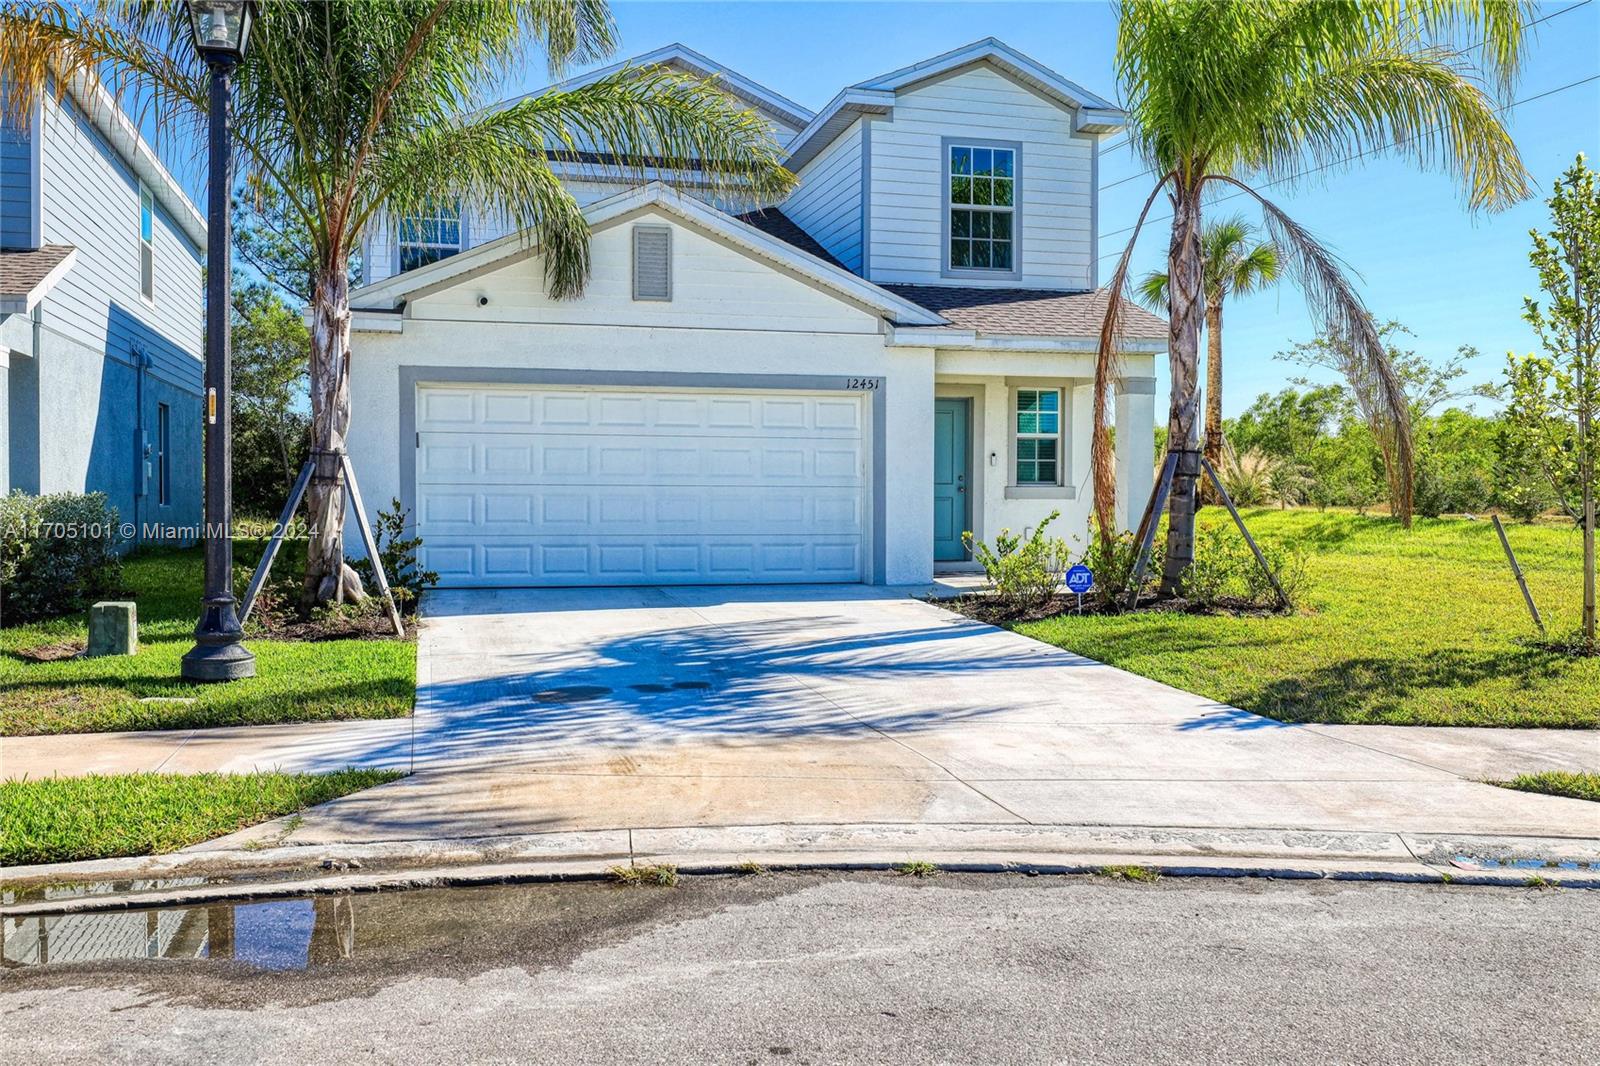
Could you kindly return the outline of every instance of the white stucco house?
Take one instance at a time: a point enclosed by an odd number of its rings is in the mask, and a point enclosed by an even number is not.
[[[353,294],[352,431],[348,444],[369,508],[399,497],[424,541],[423,562],[452,587],[810,582],[926,583],[938,568],[971,566],[960,534],[1029,529],[1057,509],[1061,534],[1084,536],[1091,511],[1089,453],[1092,366],[1103,302],[1096,266],[1098,151],[1125,119],[1112,104],[992,38],[844,89],[816,113],[678,44],[631,60],[709,74],[769,121],[800,181],[784,203],[733,213],[698,197],[692,180],[631,185],[599,159],[555,160],[593,225],[592,280],[582,298],[558,302],[546,296],[537,247],[472,210],[404,221],[372,233],[364,249],[365,284]],[[1165,350],[1166,323],[1139,312],[1132,322],[1115,395],[1119,514],[1140,506],[1152,480],[1154,357]]]

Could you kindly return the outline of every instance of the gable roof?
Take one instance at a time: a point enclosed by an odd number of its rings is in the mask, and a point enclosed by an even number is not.
[[[1069,80],[992,36],[931,58],[849,86],[834,97],[790,143],[786,166],[797,172],[862,114],[891,114],[897,93],[932,79],[979,64],[989,64],[1045,97],[1075,112],[1074,130],[1086,133],[1111,133],[1126,126],[1126,114],[1118,106]]]
[[[583,211],[591,229],[596,231],[647,208],[656,208],[749,254],[795,274],[837,297],[867,308],[893,323],[920,326],[941,326],[947,324],[943,317],[914,302],[859,277],[837,264],[794,246],[745,221],[727,215],[656,180],[588,205]],[[351,292],[351,307],[364,312],[396,308],[406,301],[452,286],[537,253],[537,246],[520,233],[515,233]]]
[[[814,116],[810,110],[725,65],[717,62],[680,43],[675,42],[657,49],[507,100],[495,105],[496,109],[509,106],[521,100],[555,90],[570,90],[589,85],[629,67],[640,68],[667,66],[704,78],[713,78],[735,97],[797,130],[806,126]]]

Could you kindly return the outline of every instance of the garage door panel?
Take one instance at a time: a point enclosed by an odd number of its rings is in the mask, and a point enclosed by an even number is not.
[[[733,481],[765,484],[786,480],[798,483],[860,487],[864,455],[861,444],[850,441],[798,441],[773,444],[757,440],[707,441],[676,437],[646,444],[583,443],[544,434],[513,444],[496,437],[462,443],[463,434],[420,434],[417,484],[460,484],[465,474],[477,483],[572,484],[684,483],[711,487]]]
[[[418,390],[416,502],[423,565],[440,573],[443,585],[553,585],[739,582],[853,581],[861,578],[865,524],[862,400],[837,394],[552,389],[512,386],[422,386]]]
[[[419,494],[417,511],[425,534],[471,536],[477,531],[500,533],[567,534],[590,531],[597,535],[655,532],[666,535],[758,533],[762,532],[859,536],[865,531],[861,494],[848,488],[766,491],[740,488],[546,487],[529,486],[477,493],[425,488]]]
[[[633,536],[576,542],[559,538],[538,538],[526,544],[491,544],[437,536],[420,551],[421,566],[440,573],[442,585],[496,586],[622,584],[765,583],[859,580],[861,564],[859,539],[823,540],[764,537],[760,540],[700,537],[693,540]]]

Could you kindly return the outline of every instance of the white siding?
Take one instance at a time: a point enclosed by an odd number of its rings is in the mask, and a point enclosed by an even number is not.
[[[859,120],[799,172],[799,186],[782,205],[782,211],[852,271],[861,272],[862,232],[862,153],[863,121]]]
[[[897,94],[893,116],[871,123],[870,279],[876,282],[924,283],[941,281],[944,198],[942,137],[1021,142],[1021,280],[1007,278],[987,284],[1047,288],[1090,288],[1093,251],[1091,242],[1093,138],[1072,135],[1072,112],[1041,97],[990,68],[981,66]],[[986,284],[963,278],[958,284]]]
[[[592,276],[582,298],[556,301],[545,295],[541,259],[535,255],[437,293],[411,300],[407,312],[412,319],[592,324],[617,326],[680,327],[879,334],[878,319],[766,264],[683,225],[667,214],[646,211],[596,232],[592,244]],[[673,293],[670,302],[632,300],[631,255],[632,224],[671,225]],[[479,296],[488,296],[489,304],[479,307]]]

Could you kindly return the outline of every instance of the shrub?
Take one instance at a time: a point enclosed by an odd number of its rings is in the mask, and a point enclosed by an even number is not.
[[[406,523],[409,514],[398,499],[392,499],[391,510],[379,512],[373,533],[384,569],[396,602],[402,611],[413,611],[423,591],[439,581],[439,574],[421,568],[417,556],[423,541],[419,536],[406,537]],[[375,576],[369,560],[364,559],[351,564],[368,587],[375,586]]]
[[[1276,606],[1277,598],[1270,581],[1244,539],[1232,528],[1219,525],[1197,530],[1193,563],[1185,575],[1183,589],[1184,597],[1199,606],[1210,607],[1229,599],[1260,606]],[[1304,552],[1274,542],[1258,541],[1258,545],[1291,606],[1295,605],[1305,572]]]
[[[1227,493],[1238,507],[1256,507],[1267,500],[1270,490],[1270,478],[1272,471],[1281,462],[1259,451],[1247,450],[1241,453],[1228,444],[1224,451],[1221,467],[1217,472]]]
[[[66,493],[35,497],[17,491],[0,501],[0,609],[6,626],[81,612],[95,601],[116,592],[120,588],[119,515],[103,493],[80,494]]]
[[[1064,540],[1046,536],[1047,527],[1059,516],[1059,511],[1054,511],[1035,527],[1032,535],[1025,540],[1003,528],[995,538],[993,546],[976,540],[970,531],[963,533],[963,542],[983,568],[988,581],[997,596],[1007,607],[1022,610],[1046,603],[1059,589],[1062,575],[1070,565],[1070,551]]]
[[[1091,519],[1089,546],[1081,561],[1095,574],[1095,583],[1089,595],[1092,603],[1102,610],[1115,606],[1126,591],[1137,559],[1138,545],[1132,532],[1123,532],[1106,544],[1099,534],[1097,521]],[[1146,583],[1160,575],[1164,564],[1164,539],[1158,531],[1146,569]]]

